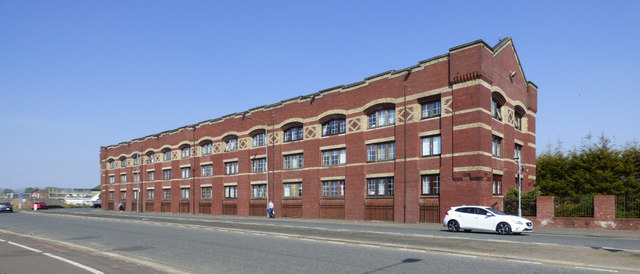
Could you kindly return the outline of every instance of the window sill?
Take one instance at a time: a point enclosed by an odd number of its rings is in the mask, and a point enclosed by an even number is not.
[[[250,198],[250,200],[266,200],[266,198],[264,197],[254,197]]]
[[[372,161],[367,161],[367,165],[368,164],[382,163],[395,162],[396,159],[388,159],[388,160]]]
[[[387,195],[373,196],[369,196],[369,195],[365,198],[370,199],[392,199],[395,197],[392,195]]]
[[[238,199],[236,198],[225,197],[224,200],[227,201],[235,201]]]
[[[434,198],[439,198],[439,194],[423,194],[419,197],[421,198],[425,198],[427,199]]]
[[[302,200],[302,197],[283,197],[283,200]]]
[[[421,121],[428,120],[436,120],[434,119],[439,118],[442,116],[440,115],[435,115],[437,116],[423,117],[422,116]]]
[[[321,199],[324,200],[344,200],[344,196],[322,196]]]
[[[423,155],[420,157],[425,158],[438,157],[442,155],[440,154],[434,154],[432,155]]]

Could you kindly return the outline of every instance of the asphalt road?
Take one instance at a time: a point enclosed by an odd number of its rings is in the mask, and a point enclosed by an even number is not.
[[[164,272],[223,273],[235,272],[320,273],[332,272],[337,273],[463,272],[484,273],[504,272],[573,273],[632,272],[640,269],[640,238],[633,233],[588,235],[589,233],[556,235],[549,231],[518,236],[505,236],[487,233],[449,233],[437,225],[354,222],[319,220],[249,218],[163,214],[145,214],[110,212],[95,210],[51,210],[39,212],[21,212],[0,215],[0,232],[8,231],[88,248],[99,254],[117,254],[137,266]],[[0,273],[21,273],[3,271],[4,261],[0,261]]]

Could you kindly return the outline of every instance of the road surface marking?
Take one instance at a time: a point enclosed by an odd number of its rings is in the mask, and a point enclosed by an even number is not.
[[[104,274],[104,273],[100,271],[84,265],[68,259],[55,255],[48,253],[42,253],[45,255],[53,258],[67,263],[83,269],[95,274]]]

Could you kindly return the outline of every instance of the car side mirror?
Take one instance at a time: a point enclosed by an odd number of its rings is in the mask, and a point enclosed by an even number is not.
[[[488,217],[492,217],[495,216],[491,213],[487,212],[486,215]]]

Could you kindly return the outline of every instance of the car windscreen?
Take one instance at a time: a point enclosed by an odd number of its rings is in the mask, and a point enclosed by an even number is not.
[[[506,214],[505,213],[498,210],[492,209],[488,209],[490,208],[486,209],[497,215],[508,215]]]

